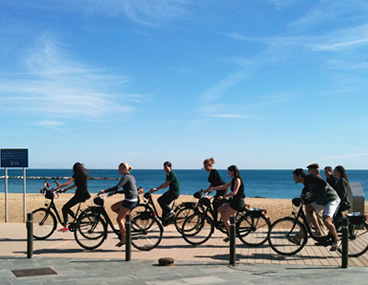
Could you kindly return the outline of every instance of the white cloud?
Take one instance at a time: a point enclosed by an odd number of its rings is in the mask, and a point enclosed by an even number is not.
[[[88,7],[81,7],[89,13],[96,13],[114,17],[124,15],[129,19],[137,23],[149,26],[156,26],[169,19],[182,18],[188,14],[187,6],[188,0],[164,0],[166,1],[158,0],[93,0]]]
[[[41,115],[55,116],[63,118],[77,117],[83,119],[100,119],[107,115],[136,111],[135,105],[144,99],[145,95],[123,93],[120,91],[128,81],[127,77],[114,75],[72,59],[60,47],[52,37],[45,35],[41,40],[39,45],[34,49],[26,59],[25,70],[17,74],[13,74],[13,78],[9,79],[9,75],[4,79],[0,80],[0,102],[0,109],[4,109],[4,111],[21,110],[31,113],[37,112]]]

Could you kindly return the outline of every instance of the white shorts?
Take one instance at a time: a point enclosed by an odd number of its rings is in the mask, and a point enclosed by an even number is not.
[[[314,202],[312,202],[311,205],[317,213],[318,213],[324,209],[323,216],[330,216],[332,219],[340,203],[340,198],[335,199],[337,200],[330,201],[328,204],[324,205],[326,206],[317,204]]]

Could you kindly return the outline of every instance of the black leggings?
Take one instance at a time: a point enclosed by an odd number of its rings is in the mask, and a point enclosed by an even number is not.
[[[64,224],[68,224],[68,214],[75,218],[75,214],[71,209],[73,206],[81,202],[85,202],[86,199],[83,197],[78,196],[74,195],[63,207],[62,210],[64,222]]]
[[[170,203],[174,200],[178,198],[178,196],[173,193],[168,191],[169,192],[166,192],[157,199],[157,200],[160,205],[162,209],[162,216],[163,218],[167,216],[171,210],[171,209],[169,206]]]

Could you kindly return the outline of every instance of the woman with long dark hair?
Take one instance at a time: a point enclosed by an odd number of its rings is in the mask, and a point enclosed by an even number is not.
[[[242,211],[245,206],[245,202],[244,200],[245,196],[244,189],[244,184],[239,171],[238,167],[234,165],[228,166],[228,174],[233,179],[226,184],[214,187],[210,187],[211,190],[224,190],[231,186],[231,192],[217,198],[220,200],[227,198],[230,198],[227,203],[219,207],[218,211],[221,215],[221,217],[227,230],[228,234],[230,233],[230,217],[238,211]],[[228,241],[229,239],[225,237],[224,241]]]
[[[335,185],[335,189],[341,200],[340,204],[340,207],[337,215],[341,216],[340,212],[345,210],[349,208],[349,200],[348,198],[350,187],[348,176],[343,166],[340,165],[335,167],[334,171],[334,175],[337,179],[337,181]],[[342,208],[341,205],[343,205],[344,206]],[[342,204],[342,202],[346,203]]]
[[[69,186],[60,192],[65,192],[73,188],[77,187],[75,194],[62,208],[63,218],[63,228],[59,230],[64,232],[69,231],[68,226],[68,214],[75,218],[75,213],[70,209],[75,205],[81,202],[84,202],[90,198],[91,196],[88,189],[87,184],[88,177],[87,172],[83,165],[78,162],[74,164],[73,169],[74,174],[70,180],[60,185],[60,183],[56,181],[57,186],[56,190],[64,187]],[[70,186],[69,185],[74,182],[74,184]]]

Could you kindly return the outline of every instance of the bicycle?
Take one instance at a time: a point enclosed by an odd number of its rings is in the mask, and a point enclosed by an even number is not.
[[[121,236],[120,230],[115,228],[111,220],[104,207],[104,198],[111,195],[106,194],[104,195],[95,197],[94,202],[97,206],[90,207],[79,216],[76,223],[76,229],[74,232],[75,239],[81,247],[90,250],[95,249],[102,245],[107,237],[108,231],[108,225],[120,240]],[[163,227],[157,218],[151,212],[147,212],[143,213],[139,213],[134,219],[131,219],[132,230],[131,231],[132,245],[137,249],[147,251],[151,250],[159,245],[162,239],[163,231]]]
[[[335,241],[330,233],[326,236],[320,238],[312,233],[312,229],[307,221],[303,208],[304,202],[304,197],[292,199],[293,210],[292,213],[294,217],[284,217],[274,222],[271,226],[269,237],[269,243],[271,247],[276,253],[289,256],[300,252],[308,242],[308,238],[310,237],[322,245],[327,246],[332,245]],[[368,251],[368,225],[366,221],[366,216],[361,215],[357,216],[348,215],[347,217],[349,222],[348,235],[348,253],[349,257],[357,257]],[[335,218],[333,221],[340,237],[342,236],[341,231],[338,231],[339,227]],[[295,210],[299,207],[298,211]]]
[[[184,202],[177,206],[175,204],[176,199],[172,203],[170,208],[174,211],[175,215],[166,219],[159,215],[156,207],[153,201],[152,196],[152,190],[144,194],[145,202],[138,205],[131,211],[132,220],[141,213],[149,213],[156,216],[162,223],[163,226],[166,226],[170,224],[174,224],[176,229],[179,233],[181,232],[182,224],[186,217],[194,213],[195,203],[191,202]]]
[[[212,235],[215,228],[227,234],[227,232],[222,221],[214,221],[214,210],[212,206],[211,200],[214,197],[202,196],[203,189],[194,194],[195,198],[199,199],[196,209],[194,214],[186,218],[182,227],[182,236],[189,244],[196,245],[204,244]],[[266,210],[245,206],[243,210],[236,213],[236,233],[240,240],[246,245],[253,247],[259,246],[265,243],[268,239],[269,228],[271,224],[268,217],[266,215]]]
[[[54,200],[58,193],[61,193],[61,190],[49,189],[50,185],[47,181],[44,181],[43,187],[40,191],[45,197],[45,198],[50,200],[50,202],[44,205],[48,208],[38,208],[32,212],[33,216],[33,237],[36,239],[41,240],[45,239],[49,237],[53,234],[56,229],[58,221],[61,225],[63,223],[58,211],[55,205]],[[82,211],[80,208],[82,202],[79,204],[73,220],[68,226],[69,230],[72,232],[75,230],[76,220],[78,216]]]

